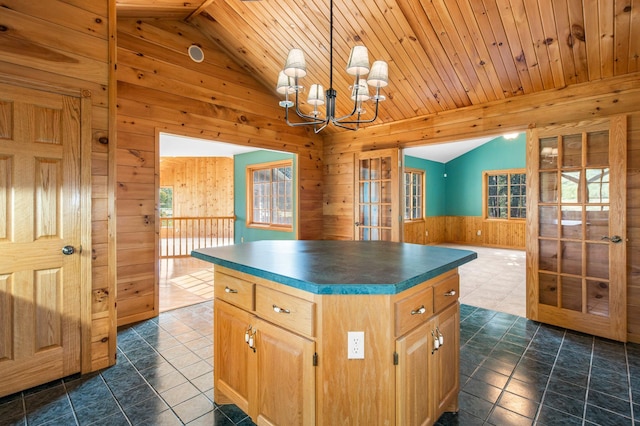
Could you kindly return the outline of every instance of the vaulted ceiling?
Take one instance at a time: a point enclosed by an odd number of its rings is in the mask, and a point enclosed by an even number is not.
[[[350,49],[355,43],[368,47],[371,61],[381,58],[389,63],[389,86],[382,90],[387,99],[381,106],[378,123],[385,123],[454,109],[599,79],[640,71],[640,0],[370,0],[348,1],[334,0],[334,59],[333,86],[338,92],[337,114],[351,110],[348,88],[353,82],[344,70]],[[278,73],[282,68],[289,49],[297,46],[305,51],[308,74],[302,81],[306,87],[315,82],[329,86],[329,0],[195,0],[191,3],[179,0],[116,0],[119,17],[153,18],[185,20],[196,27],[206,36],[220,44],[238,64],[251,73],[274,94]]]

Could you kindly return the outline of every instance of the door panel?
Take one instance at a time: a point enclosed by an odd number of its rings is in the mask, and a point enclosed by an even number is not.
[[[355,165],[355,210],[354,215],[355,221],[354,240],[363,240],[400,241],[399,200],[400,189],[398,160],[399,156],[398,150],[394,149],[363,152],[356,154]]]
[[[0,85],[0,378],[0,396],[8,394],[75,373],[80,371],[80,240],[81,234],[80,209],[80,99],[71,97],[4,85]],[[66,245],[75,247],[75,254],[63,255],[62,249]]]
[[[617,340],[626,341],[626,116],[571,125],[529,130],[527,146],[527,178],[531,195],[528,199],[527,242],[527,318]]]

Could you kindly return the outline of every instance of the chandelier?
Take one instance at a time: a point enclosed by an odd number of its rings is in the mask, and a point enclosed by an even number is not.
[[[330,123],[336,126],[350,130],[357,130],[361,124],[374,122],[377,118],[379,102],[385,100],[385,96],[380,93],[380,89],[388,85],[388,64],[384,61],[375,61],[370,68],[367,48],[363,46],[354,46],[351,51],[346,68],[347,74],[354,76],[354,84],[350,87],[353,106],[351,113],[337,118],[335,114],[337,92],[333,87],[333,0],[330,1],[330,54],[329,89],[325,92],[323,86],[319,84],[312,84],[308,92],[307,103],[313,106],[313,110],[307,115],[300,110],[300,96],[304,89],[298,80],[307,75],[305,59],[303,51],[298,48],[291,49],[288,54],[284,69],[279,73],[276,91],[285,95],[285,99],[279,102],[280,106],[285,108],[285,120],[289,126],[314,126],[315,133],[319,133]],[[375,112],[373,117],[368,119],[362,119],[362,115],[366,113],[362,103],[371,99],[375,104]],[[295,112],[303,121],[292,122],[289,119],[289,110],[295,106]],[[317,108],[325,104],[324,116]],[[369,86],[375,89],[375,94],[370,97]],[[294,96],[295,102],[291,100],[289,96]],[[363,77],[368,74],[368,78]]]

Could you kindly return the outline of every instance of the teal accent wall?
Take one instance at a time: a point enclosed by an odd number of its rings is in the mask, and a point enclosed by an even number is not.
[[[526,134],[521,132],[516,139],[508,140],[500,136],[450,161],[445,164],[446,181],[445,185],[446,197],[446,216],[482,216],[482,173],[487,170],[496,170],[520,168],[526,168]]]
[[[421,169],[425,171],[426,188],[425,186],[426,195],[424,211],[426,216],[442,216],[446,214],[446,203],[445,180],[444,176],[445,170],[445,164],[438,162],[418,158],[410,156],[404,156],[405,168]]]
[[[294,216],[293,231],[288,232],[282,231],[265,230],[247,227],[247,197],[246,166],[284,160],[293,159],[293,179],[296,183],[298,179],[297,172],[297,161],[295,155],[270,151],[262,151],[262,150],[234,156],[234,206],[236,218],[235,222],[234,231],[235,235],[234,240],[236,244],[243,242],[263,240],[295,240],[297,226],[296,219],[296,213],[294,210]],[[294,183],[293,195],[294,201],[294,206],[297,206],[297,184]]]

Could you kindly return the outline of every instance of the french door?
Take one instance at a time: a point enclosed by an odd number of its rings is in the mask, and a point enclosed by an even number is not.
[[[399,180],[399,153],[397,149],[386,149],[357,153],[355,160],[355,221],[354,240],[363,240],[400,241],[399,200],[400,189]]]
[[[571,125],[529,130],[527,141],[527,180],[529,184],[527,231],[527,318],[617,340],[626,340],[626,151],[626,116],[611,118]]]

